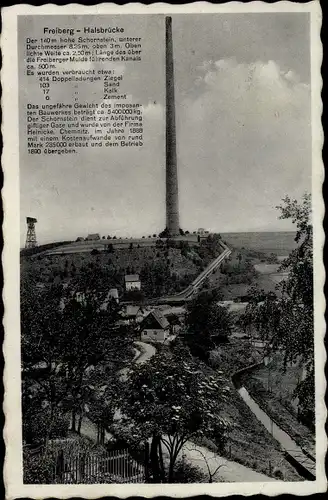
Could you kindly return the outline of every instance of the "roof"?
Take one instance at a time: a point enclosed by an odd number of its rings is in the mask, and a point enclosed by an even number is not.
[[[132,282],[139,281],[139,275],[137,274],[128,274],[130,275],[125,275],[125,282]]]
[[[111,290],[110,288],[108,295],[114,298],[118,298],[119,294],[118,296],[118,289],[116,288],[112,288]]]
[[[90,234],[86,237],[89,239],[95,239],[100,238],[100,237],[99,233],[94,233]]]
[[[140,309],[140,306],[128,305],[127,304],[125,312],[126,316],[136,316]]]
[[[152,315],[153,317],[161,327],[161,328],[165,329],[169,328],[170,325],[167,319],[163,316],[161,312],[155,309],[151,311],[150,312],[145,318],[145,319]]]

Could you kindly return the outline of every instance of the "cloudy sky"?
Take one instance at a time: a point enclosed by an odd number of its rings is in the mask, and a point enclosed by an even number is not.
[[[310,66],[309,15],[300,13],[175,15],[173,21],[180,209],[181,228],[192,230],[202,227],[219,232],[288,230],[293,227],[286,221],[278,221],[275,207],[286,194],[297,197],[311,189]],[[142,36],[143,41],[143,63],[121,63],[115,68],[125,76],[121,90],[128,92],[130,101],[142,103],[144,110],[144,146],[140,148],[113,148],[83,151],[76,155],[55,157],[27,155],[25,133],[25,107],[27,102],[44,103],[37,81],[25,76],[23,63],[20,71],[21,93],[20,100],[21,146],[20,150],[21,204],[21,242],[25,239],[25,216],[38,218],[37,233],[39,242],[71,239],[93,232],[131,236],[160,232],[165,225],[165,119],[164,16],[87,16],[83,19],[69,16],[37,19],[31,17],[20,20],[19,34],[20,57],[24,58],[23,41],[27,36],[42,36],[42,26],[122,25],[127,36]],[[79,101],[100,102],[102,91],[100,85],[79,85]],[[52,102],[73,102],[74,90],[71,84],[52,86]]]

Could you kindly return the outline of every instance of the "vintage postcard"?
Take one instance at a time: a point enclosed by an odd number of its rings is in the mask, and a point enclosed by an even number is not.
[[[327,447],[324,368],[326,356],[324,346],[323,183],[321,104],[321,10],[318,0],[304,4],[289,2],[167,5],[161,4],[36,6],[18,5],[2,10],[3,93],[4,247],[2,258],[4,273],[5,439],[6,453],[4,472],[7,498],[96,498],[107,495],[125,498],[132,495],[186,497],[202,494],[216,496],[290,493],[304,495],[327,490],[324,462]]]

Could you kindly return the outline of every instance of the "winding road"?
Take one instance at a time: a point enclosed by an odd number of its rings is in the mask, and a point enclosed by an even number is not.
[[[136,347],[136,353],[135,357],[133,361],[136,364],[142,364],[146,362],[156,353],[156,349],[150,344],[145,343],[140,341],[135,341],[134,344]],[[125,382],[127,379],[130,368],[129,367],[125,367],[118,372],[122,381]]]

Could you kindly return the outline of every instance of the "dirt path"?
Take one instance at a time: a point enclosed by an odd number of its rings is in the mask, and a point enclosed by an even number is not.
[[[210,481],[210,476],[212,476],[212,482],[269,482],[277,480],[272,478],[240,464],[222,457],[216,453],[203,446],[197,445],[190,441],[188,441],[184,446],[178,457],[183,458],[191,465],[199,468],[203,473],[207,483]],[[164,445],[163,450],[163,454],[168,462],[168,454]]]
[[[136,346],[136,353],[137,353],[133,361],[136,364],[142,364],[149,360],[156,352],[156,348],[151,345],[140,341],[135,341],[134,343]],[[120,377],[123,382],[126,382],[129,370],[129,367],[125,367],[119,371]]]

